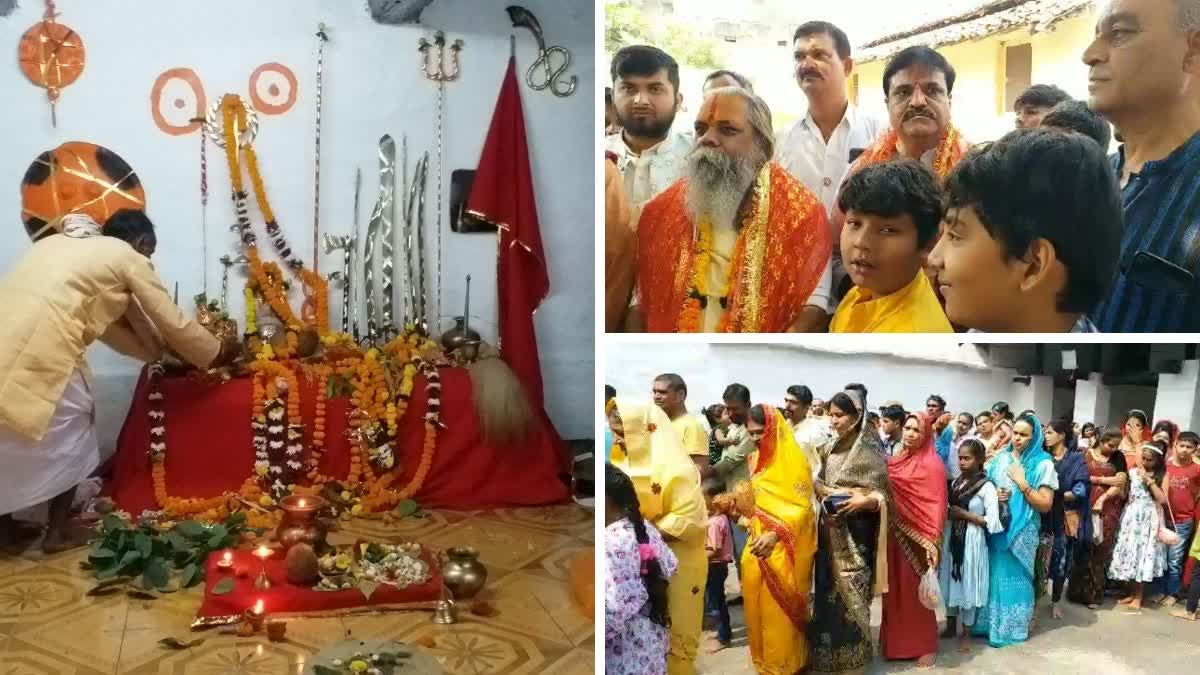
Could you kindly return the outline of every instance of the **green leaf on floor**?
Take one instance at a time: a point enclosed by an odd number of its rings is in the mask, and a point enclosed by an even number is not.
[[[231,578],[226,578],[217,583],[213,588],[212,593],[215,595],[221,595],[230,593],[234,588],[234,580]]]
[[[139,532],[134,536],[134,545],[136,549],[140,554],[143,559],[148,559],[151,557],[152,549],[152,543],[150,539],[146,534]]]
[[[144,586],[155,588],[162,588],[166,586],[170,579],[170,571],[165,561],[161,558],[153,558],[149,560],[143,573]]]
[[[203,525],[195,521],[181,521],[176,526],[176,530],[186,537],[191,538],[197,538],[206,534],[207,530]]]
[[[165,648],[175,650],[182,650],[197,646],[205,642],[205,639],[201,638],[185,642],[173,637],[160,639],[157,643]]]
[[[194,562],[184,567],[180,576],[180,582],[183,587],[191,587],[195,585],[203,579],[203,569]]]

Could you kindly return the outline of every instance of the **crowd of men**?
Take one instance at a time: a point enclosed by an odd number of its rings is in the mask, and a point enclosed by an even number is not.
[[[1014,107],[1017,130],[994,142],[972,145],[953,124],[954,66],[931,47],[911,46],[889,59],[881,83],[890,119],[876,120],[848,101],[846,81],[855,68],[849,38],[839,27],[819,20],[802,24],[792,35],[795,80],[809,103],[806,116],[776,136],[769,107],[745,76],[721,69],[704,81],[704,99],[690,131],[679,131],[675,118],[682,102],[678,64],[672,56],[649,44],[625,47],[614,55],[606,153],[606,328],[611,332],[950,332],[1191,332],[1199,329],[1200,236],[1200,77],[1200,0],[1111,0],[1100,14],[1094,39],[1079,56],[1089,69],[1088,101],[1077,101],[1052,84],[1036,84],[1019,96]],[[1111,124],[1122,144],[1110,158]]]

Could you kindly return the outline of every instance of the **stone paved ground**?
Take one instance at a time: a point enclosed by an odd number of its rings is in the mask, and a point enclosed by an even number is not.
[[[1200,622],[1190,623],[1171,616],[1163,608],[1145,609],[1140,616],[1123,615],[1110,597],[1103,608],[1094,612],[1082,606],[1064,603],[1064,620],[1055,621],[1044,615],[1029,641],[1002,649],[992,649],[983,641],[975,640],[972,654],[960,655],[953,640],[942,640],[936,668],[928,670],[918,670],[913,662],[887,662],[877,658],[868,673],[889,673],[908,672],[935,675],[946,673],[983,673],[1001,675],[1178,675],[1200,672]],[[699,673],[730,675],[755,672],[750,660],[740,605],[731,608],[734,635],[733,647],[713,655],[701,654],[698,663]],[[731,570],[727,594],[732,598],[739,594],[736,576]],[[1049,610],[1041,605],[1043,615]]]

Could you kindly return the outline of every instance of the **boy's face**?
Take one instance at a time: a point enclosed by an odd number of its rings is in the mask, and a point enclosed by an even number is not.
[[[847,214],[841,237],[840,246],[843,260],[854,285],[870,290],[877,297],[895,293],[911,283],[924,263],[925,251],[919,250],[917,228],[910,214],[888,217],[858,212],[852,208]]]
[[[1176,442],[1175,449],[1177,458],[1185,462],[1190,461],[1194,458],[1194,454],[1197,446],[1191,441],[1181,441]]]
[[[1006,258],[1003,246],[989,234],[973,208],[950,209],[943,224],[942,235],[929,257],[930,266],[936,271],[940,292],[945,301],[945,309],[948,319],[954,324],[992,332],[1004,332],[1009,318],[1016,310],[1021,297],[1022,268]]]

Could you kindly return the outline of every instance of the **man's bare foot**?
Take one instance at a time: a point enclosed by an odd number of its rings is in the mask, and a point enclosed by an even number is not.
[[[1177,607],[1169,611],[1170,615],[1183,619],[1191,621],[1197,621],[1197,612],[1188,612],[1185,608]]]
[[[1132,600],[1128,605],[1129,613],[1140,613],[1142,606],[1142,600]]]
[[[706,645],[705,652],[708,654],[714,654],[730,647],[730,643],[723,643],[717,640],[712,640]]]
[[[1177,602],[1177,598],[1173,596],[1167,595],[1161,602],[1162,607],[1170,607],[1174,606]]]
[[[1097,610],[1102,606],[1100,605],[1095,603],[1091,603],[1086,606],[1091,610]]]
[[[1159,604],[1163,602],[1165,595],[1156,593],[1145,600],[1147,602],[1154,604]]]
[[[1062,610],[1058,604],[1052,604],[1051,609],[1052,619],[1060,620],[1063,618],[1063,614]]]
[[[967,654],[971,653],[972,649],[969,635],[960,635],[958,642],[958,652],[962,654]]]
[[[44,539],[42,545],[43,552],[50,555],[85,546],[87,545],[91,531],[86,529],[68,526],[65,530],[49,530]]]
[[[27,546],[41,534],[42,526],[29,523],[13,521],[12,525],[0,529],[0,549],[16,552],[24,551]]]
[[[936,653],[932,654],[928,654],[921,657],[917,660],[917,667],[921,669],[928,669],[934,666],[936,657]]]
[[[1129,596],[1121,598],[1117,601],[1117,605],[1121,605],[1130,604],[1133,600],[1133,596]]]

